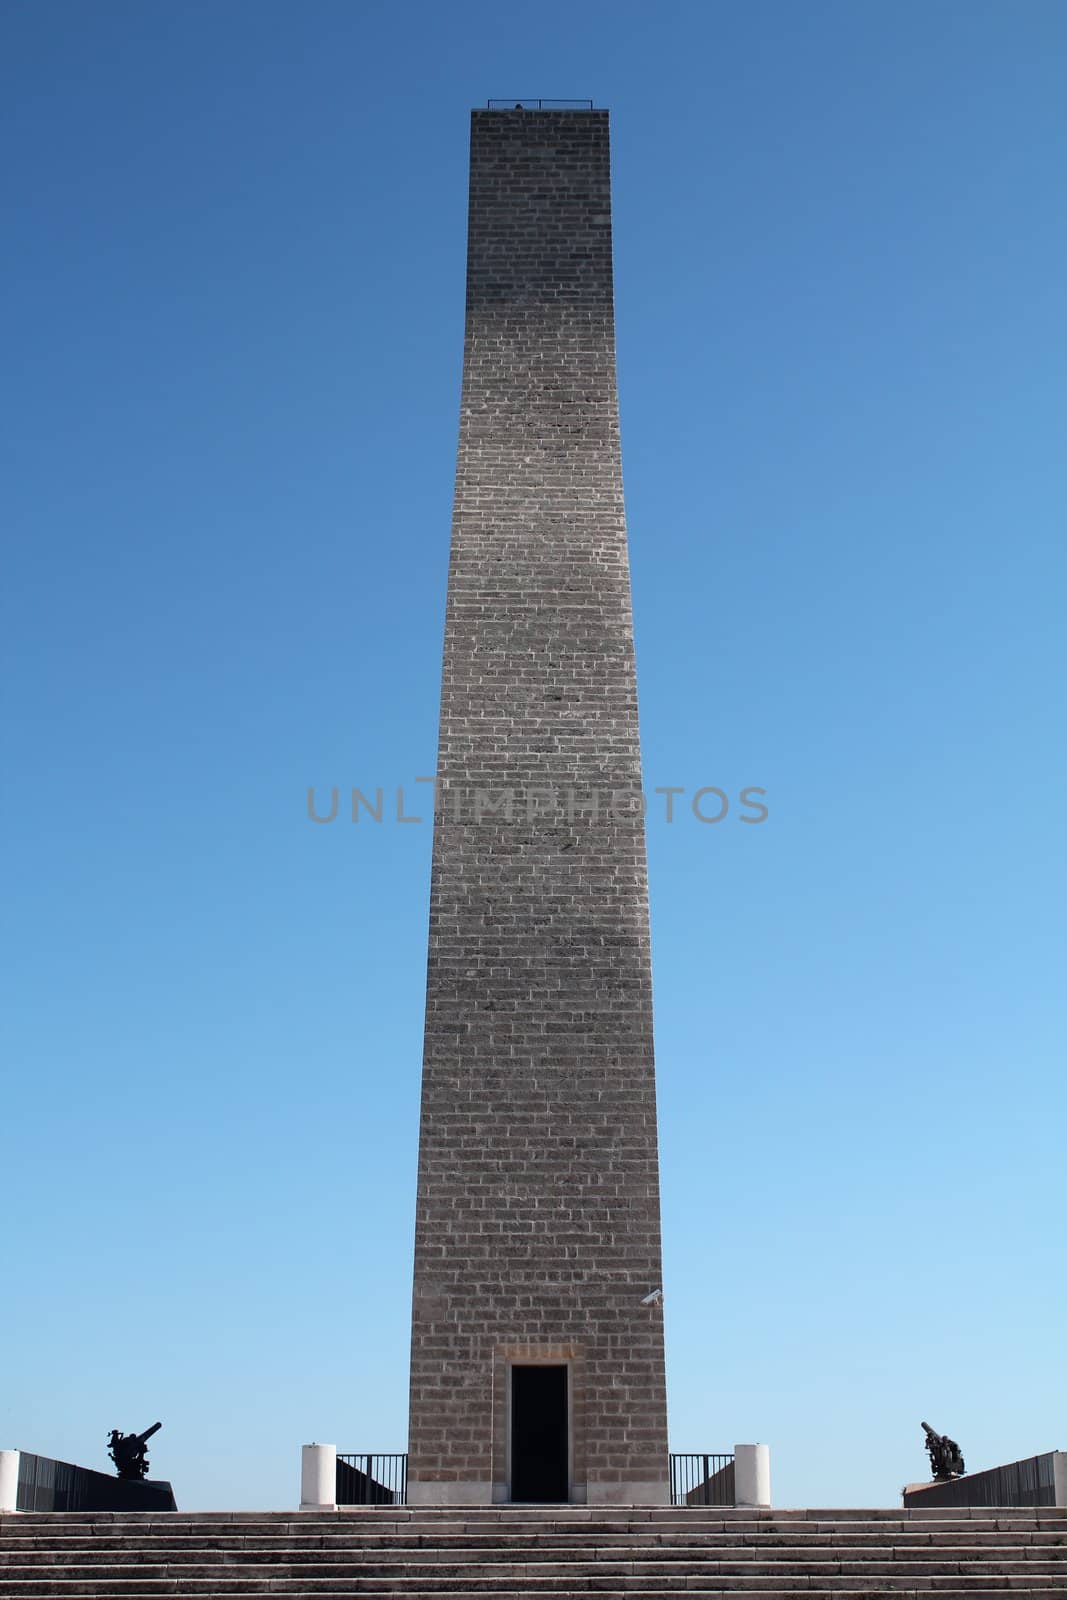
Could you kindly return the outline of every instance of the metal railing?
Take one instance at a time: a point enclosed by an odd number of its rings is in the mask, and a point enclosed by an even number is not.
[[[529,110],[563,110],[570,109],[593,110],[593,101],[589,99],[551,99],[515,97],[503,99],[491,99],[487,101],[487,109],[506,110],[518,109]]]
[[[671,1453],[669,1457],[670,1469],[671,1504],[676,1506],[695,1505],[733,1506],[735,1502],[734,1454]]]
[[[380,1454],[353,1453],[338,1454],[336,1468],[336,1504],[341,1505],[367,1505],[406,1504],[407,1490],[407,1453]]]
[[[338,1505],[402,1505],[407,1503],[407,1453],[338,1453],[336,1472],[336,1501]],[[733,1453],[671,1453],[669,1457],[671,1504],[676,1506],[695,1505],[732,1506],[735,1502],[734,1457]]]

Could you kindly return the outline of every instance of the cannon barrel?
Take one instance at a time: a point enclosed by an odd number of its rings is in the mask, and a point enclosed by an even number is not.
[[[927,1422],[923,1421],[921,1425],[928,1435],[939,1440],[941,1437]]]
[[[162,1423],[158,1421],[142,1433],[136,1436],[140,1443],[144,1443],[152,1436],[161,1429]]]

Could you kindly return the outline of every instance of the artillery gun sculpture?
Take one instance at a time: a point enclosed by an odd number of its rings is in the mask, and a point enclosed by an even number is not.
[[[108,1452],[114,1464],[119,1478],[129,1480],[143,1480],[147,1477],[148,1467],[146,1443],[162,1427],[162,1423],[158,1421],[141,1434],[125,1434],[115,1429],[110,1431]]]
[[[926,1448],[929,1453],[932,1473],[935,1480],[945,1481],[964,1475],[966,1471],[964,1459],[958,1444],[947,1436],[939,1435],[925,1420],[921,1425],[926,1434]]]

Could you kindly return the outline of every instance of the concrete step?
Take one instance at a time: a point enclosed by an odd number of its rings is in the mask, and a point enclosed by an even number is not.
[[[658,1549],[713,1548],[732,1550],[841,1548],[860,1550],[882,1548],[915,1549],[960,1548],[1009,1543],[1021,1545],[1040,1544],[1058,1548],[1067,1547],[1067,1529],[1019,1529],[969,1524],[953,1528],[898,1534],[797,1529],[779,1533],[723,1534],[695,1529],[671,1533],[531,1532],[524,1534],[426,1534],[413,1530],[398,1534],[333,1531],[307,1535],[251,1531],[236,1533],[168,1533],[72,1530],[28,1528],[0,1536],[0,1549],[62,1548],[71,1551],[137,1547],[156,1550],[211,1549],[316,1550],[376,1549],[406,1551],[430,1548],[442,1550],[529,1549],[533,1548],[617,1550],[641,1546]]]
[[[131,1534],[176,1538],[281,1538],[311,1540],[334,1537],[443,1540],[459,1538],[531,1538],[547,1534],[588,1538],[640,1538],[654,1541],[678,1536],[735,1540],[781,1536],[804,1538],[824,1532],[839,1537],[923,1538],[946,1532],[980,1533],[1005,1527],[1046,1531],[1067,1538],[1067,1520],[994,1511],[982,1519],[924,1521],[898,1526],[884,1522],[795,1521],[718,1526],[695,1517],[670,1524],[640,1524],[603,1527],[582,1521],[553,1519],[517,1526],[508,1521],[453,1525],[435,1525],[416,1520],[389,1527],[338,1512],[328,1523],[275,1519],[244,1523],[156,1521],[120,1522],[107,1518],[85,1519],[62,1513],[25,1513],[0,1518],[0,1538],[24,1536],[31,1533],[91,1539],[109,1536],[124,1538]]]
[[[142,1577],[154,1581],[168,1577],[198,1579],[240,1576],[263,1581],[285,1578],[323,1579],[404,1578],[411,1574],[434,1579],[494,1579],[501,1582],[526,1578],[613,1576],[648,1576],[661,1580],[707,1576],[733,1576],[743,1581],[758,1576],[806,1574],[813,1578],[850,1575],[858,1580],[963,1575],[1067,1576],[1063,1563],[1053,1560],[1021,1560],[1013,1557],[971,1561],[874,1560],[866,1562],[790,1559],[744,1563],[705,1558],[648,1560],[643,1553],[630,1560],[573,1559],[501,1562],[492,1558],[468,1563],[422,1558],[386,1564],[368,1560],[241,1562],[182,1561],[174,1562],[107,1560],[77,1564],[76,1569],[51,1563],[7,1567],[0,1576],[5,1581],[28,1579],[50,1573],[60,1580],[75,1576],[97,1579]]]
[[[334,1511],[309,1512],[277,1511],[221,1512],[23,1512],[0,1515],[0,1527],[29,1522],[74,1524],[78,1523],[182,1527],[268,1525],[307,1529],[346,1521],[368,1526],[378,1523],[442,1528],[446,1525],[497,1527],[507,1522],[523,1527],[545,1524],[645,1527],[667,1523],[688,1527],[709,1522],[726,1530],[741,1524],[830,1523],[837,1526],[855,1522],[913,1527],[930,1521],[952,1523],[1006,1516],[1016,1519],[1067,1522],[1067,1507],[854,1508],[832,1509],[756,1509],[713,1507],[627,1507],[605,1508],[509,1505],[498,1507],[441,1508],[421,1507],[347,1507]]]
[[[790,1540],[736,1546],[714,1541],[678,1541],[665,1544],[633,1542],[606,1544],[596,1542],[537,1540],[522,1544],[470,1543],[439,1545],[424,1542],[392,1545],[358,1541],[310,1546],[253,1542],[229,1545],[193,1540],[177,1545],[172,1541],[105,1540],[89,1545],[58,1540],[7,1541],[0,1550],[0,1571],[19,1561],[33,1562],[42,1556],[68,1564],[89,1560],[136,1558],[140,1561],[183,1561],[199,1557],[221,1561],[300,1561],[375,1560],[384,1564],[426,1559],[475,1562],[490,1558],[501,1561],[581,1559],[632,1560],[639,1551],[651,1560],[712,1558],[747,1563],[785,1558],[803,1561],[846,1559],[861,1562],[883,1559],[955,1560],[962,1559],[987,1560],[1010,1551],[1020,1558],[1065,1559],[1067,1548],[1061,1541],[1037,1535],[1006,1534],[977,1540],[943,1540],[924,1543],[873,1541],[864,1544]]]
[[[248,1594],[361,1595],[468,1595],[652,1594],[808,1594],[927,1595],[1020,1592],[1045,1595],[1067,1595],[1067,1573],[986,1573],[872,1574],[759,1571],[742,1576],[726,1571],[700,1571],[696,1574],[624,1573],[587,1568],[580,1574],[487,1569],[476,1576],[434,1576],[414,1566],[398,1577],[332,1573],[328,1576],[283,1576],[244,1570],[221,1572],[190,1567],[157,1577],[122,1569],[116,1576],[36,1574],[30,1578],[5,1578],[0,1594],[32,1597],[110,1595],[244,1595]]]
[[[250,1544],[231,1548],[194,1540],[184,1544],[101,1541],[99,1545],[71,1547],[64,1542],[30,1541],[0,1550],[0,1573],[20,1565],[58,1564],[68,1566],[96,1562],[135,1560],[139,1563],[180,1563],[198,1559],[226,1563],[293,1564],[370,1562],[385,1566],[432,1559],[440,1562],[474,1564],[490,1559],[504,1563],[643,1559],[655,1562],[686,1559],[728,1561],[744,1566],[786,1560],[808,1564],[831,1560],[863,1565],[881,1561],[987,1562],[1004,1559],[1065,1561],[1067,1550],[1060,1542],[1009,1535],[983,1542],[908,1545],[879,1542],[864,1546],[790,1542],[771,1545],[731,1547],[715,1542],[689,1542],[674,1544],[583,1545],[577,1541],[563,1545],[531,1541],[527,1546],[411,1546],[391,1548],[358,1543],[315,1548]]]
[[[1065,1575],[996,1573],[883,1574],[858,1578],[853,1573],[759,1572],[743,1575],[707,1570],[674,1575],[585,1570],[545,1574],[522,1570],[512,1574],[489,1570],[483,1574],[438,1576],[413,1567],[401,1575],[270,1576],[257,1573],[176,1572],[155,1578],[119,1572],[110,1576],[44,1577],[4,1581],[0,1593],[9,1596],[120,1596],[130,1594],[239,1595],[264,1593],[315,1596],[343,1593],[348,1595],[483,1594],[495,1592],[541,1594],[593,1593],[604,1594],[686,1594],[696,1590],[742,1594],[819,1591],[892,1595],[935,1595],[945,1591],[978,1589],[1062,1595],[1067,1592]]]
[[[596,1595],[638,1596],[719,1595],[835,1595],[892,1596],[892,1600],[915,1600],[924,1597],[1024,1594],[1061,1600],[1067,1589],[1062,1583],[1032,1583],[1009,1579],[983,1579],[972,1586],[958,1577],[917,1584],[900,1581],[884,1585],[872,1582],[857,1587],[844,1580],[756,1578],[741,1587],[728,1577],[710,1577],[676,1585],[650,1584],[639,1578],[590,1579],[574,1586],[565,1580],[527,1580],[505,1587],[481,1582],[427,1583],[354,1580],[340,1585],[301,1580],[215,1582],[183,1579],[62,1583],[49,1579],[28,1585],[4,1587],[3,1594],[13,1600],[20,1595],[25,1600],[145,1600],[158,1595],[204,1596],[214,1600],[233,1600],[250,1595],[306,1596],[310,1600],[351,1600],[355,1595],[402,1596],[404,1600],[430,1600],[430,1596],[471,1595],[483,1600],[504,1595],[511,1600],[536,1600],[537,1596]]]
[[[975,1523],[983,1528],[1060,1528],[1067,1534],[1067,1507],[1047,1507],[1041,1510],[991,1509],[981,1517],[948,1517],[882,1518],[821,1514],[798,1517],[733,1518],[705,1517],[700,1511],[646,1520],[648,1513],[624,1518],[591,1518],[580,1513],[519,1518],[497,1512],[445,1520],[425,1514],[383,1518],[356,1508],[299,1518],[283,1513],[258,1517],[159,1517],[142,1513],[102,1514],[98,1512],[21,1512],[15,1517],[0,1517],[0,1535],[31,1526],[123,1532],[128,1527],[152,1533],[275,1533],[290,1538],[332,1531],[371,1533],[467,1534],[590,1533],[756,1533],[796,1533],[800,1531],[840,1531],[846,1533],[904,1534],[930,1530],[965,1530]]]
[[[46,1548],[0,1553],[0,1574],[9,1576],[47,1566],[95,1569],[118,1565],[179,1569],[199,1565],[276,1568],[281,1565],[304,1571],[356,1567],[385,1571],[417,1564],[446,1568],[478,1569],[488,1562],[501,1566],[633,1565],[637,1561],[660,1570],[686,1563],[747,1571],[762,1567],[801,1566],[813,1570],[829,1564],[869,1571],[888,1565],[896,1570],[929,1567],[952,1568],[975,1564],[988,1571],[1012,1563],[1029,1567],[1043,1561],[1054,1569],[1067,1564],[1060,1547],[1007,1543],[989,1547],[946,1546],[942,1548],[903,1549],[885,1544],[867,1550],[787,1547],[771,1549],[723,1550],[719,1545],[690,1545],[678,1548],[637,1545],[627,1549],[591,1547],[447,1550],[424,1547],[388,1551],[353,1548],[340,1550],[251,1549],[222,1551],[203,1546],[174,1551],[138,1545],[74,1550]]]

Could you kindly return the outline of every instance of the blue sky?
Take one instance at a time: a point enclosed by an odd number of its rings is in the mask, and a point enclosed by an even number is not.
[[[185,1508],[293,1506],[301,1442],[403,1449],[430,827],[307,822],[306,787],[407,787],[433,767],[462,338],[468,109],[494,95],[586,95],[612,110],[619,373],[647,785],[767,789],[766,824],[649,821],[672,1448],[770,1441],[778,1504],[889,1504],[925,1467],[920,1418],[958,1438],[972,1468],[1064,1445],[1063,459],[1067,12],[1055,2],[738,3],[397,6],[267,0],[87,4],[8,0],[0,13],[7,233],[2,304],[6,880],[2,1444],[104,1466],[106,1431],[165,1421],[151,1456]]]

